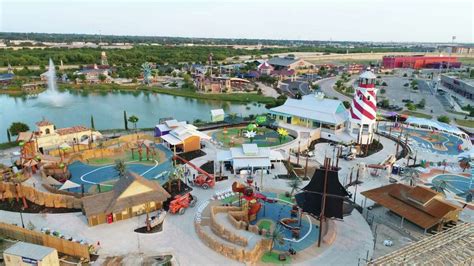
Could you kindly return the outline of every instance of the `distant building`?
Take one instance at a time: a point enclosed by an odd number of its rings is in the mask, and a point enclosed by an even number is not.
[[[56,129],[53,123],[46,120],[41,121],[36,123],[37,130],[29,134],[25,134],[22,136],[30,136],[36,143],[37,148],[41,152],[48,149],[53,149],[58,148],[61,144],[65,143],[72,144],[88,144],[91,137],[93,141],[94,140],[102,137],[101,133],[92,129],[82,126],[76,126]],[[29,139],[18,139],[18,141],[29,141]]]
[[[76,76],[84,75],[86,79],[86,82],[92,83],[96,83],[100,82],[100,75],[102,75],[106,76],[106,78],[105,82],[108,83],[112,81],[112,80],[109,76],[111,75],[114,70],[113,68],[108,65],[99,65],[95,64],[93,65],[85,66],[80,70],[75,72]]]
[[[223,109],[214,109],[210,111],[211,113],[211,121],[214,122],[220,122],[224,121],[225,115],[225,113]]]
[[[415,69],[430,68],[434,69],[447,68],[458,68],[461,66],[461,62],[458,62],[458,57],[430,56],[417,55],[419,56],[383,56],[383,66],[385,69],[402,68],[410,68]]]
[[[457,54],[465,54],[469,55],[470,54],[474,54],[474,46],[455,45],[447,45],[445,46],[439,46],[438,48],[441,52]]]
[[[274,70],[296,70],[294,71],[305,69],[310,69],[314,68],[314,64],[312,64],[302,59],[289,56],[285,57],[275,57],[271,58],[266,62],[274,68]]]
[[[468,99],[474,100],[474,80],[465,80],[459,79],[455,77],[445,75],[441,75],[441,84],[445,87]]]
[[[361,64],[350,64],[347,68],[346,72],[350,74],[358,74],[362,72],[365,68],[365,66]]]
[[[7,249],[3,253],[3,255],[5,266],[29,266],[33,265],[44,266],[60,266],[57,250],[53,248],[24,242],[18,242]]]
[[[0,84],[3,85],[7,85],[11,83],[15,76],[15,74],[11,73],[6,73],[4,74],[0,74]]]
[[[94,226],[100,224],[124,220],[136,216],[157,210],[162,208],[164,203],[171,195],[156,181],[149,180],[135,173],[128,172],[125,177],[119,178],[111,191],[88,196],[83,198],[83,209],[84,213],[87,218],[89,226]]]
[[[206,77],[201,75],[195,78],[195,84],[198,90],[208,93],[229,93],[235,91],[240,91],[253,90],[250,81],[245,79],[240,78],[218,77]]]

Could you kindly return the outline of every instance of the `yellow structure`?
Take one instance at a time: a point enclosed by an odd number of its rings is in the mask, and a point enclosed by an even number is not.
[[[19,242],[4,251],[3,255],[5,266],[29,266],[33,265],[44,266],[60,266],[59,262],[58,253],[55,249],[48,247],[33,244],[24,242]]]
[[[83,210],[90,226],[122,220],[160,209],[162,208],[162,203],[168,199],[170,195],[158,182],[149,180],[141,176],[134,173],[128,172],[125,177],[120,178],[114,186],[112,190],[107,192],[97,194],[83,198]]]
[[[30,135],[32,139],[36,142],[38,150],[41,152],[48,149],[57,149],[61,145],[65,143],[73,145],[74,144],[88,144],[91,138],[94,140],[102,137],[101,133],[99,132],[83,126],[77,126],[62,128],[57,129],[54,124],[46,120],[41,121],[36,123],[37,129],[36,131],[29,134],[23,134],[23,136]],[[21,135],[20,134],[19,141],[30,141],[26,139],[20,139]]]

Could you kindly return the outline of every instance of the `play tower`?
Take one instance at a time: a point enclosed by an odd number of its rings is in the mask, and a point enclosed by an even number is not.
[[[376,93],[375,82],[376,76],[368,69],[360,75],[353,99],[351,104],[350,115],[350,131],[358,144],[370,144],[373,140],[373,135],[375,130],[377,105],[376,104]]]

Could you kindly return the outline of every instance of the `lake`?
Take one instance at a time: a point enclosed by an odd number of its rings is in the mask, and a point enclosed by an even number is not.
[[[51,98],[47,91],[36,96],[15,97],[7,95],[0,95],[0,142],[7,142],[7,136],[6,131],[12,122],[19,121],[28,124],[31,130],[37,129],[34,123],[44,118],[54,123],[58,128],[79,125],[90,127],[90,116],[94,115],[95,129],[103,129],[124,128],[123,111],[126,110],[128,116],[135,115],[139,117],[138,128],[150,128],[155,126],[161,118],[170,117],[191,122],[198,118],[205,121],[210,121],[210,110],[221,108],[227,113],[236,113],[240,115],[258,114],[267,112],[264,104],[248,103],[238,103],[196,99],[149,92],[93,92],[63,91]],[[134,126],[129,123],[129,127]]]

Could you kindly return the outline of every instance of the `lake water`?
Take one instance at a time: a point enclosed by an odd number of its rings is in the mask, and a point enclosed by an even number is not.
[[[124,128],[123,111],[126,110],[128,116],[135,115],[139,117],[138,128],[150,128],[157,124],[160,118],[171,117],[180,120],[186,120],[190,122],[199,119],[206,121],[210,121],[210,109],[223,108],[226,113],[236,113],[244,116],[255,114],[265,113],[266,109],[263,104],[243,103],[236,103],[196,99],[146,92],[88,92],[73,92],[65,91],[60,93],[60,98],[50,98],[46,92],[34,97],[14,97],[6,95],[0,95],[0,142],[8,141],[6,131],[12,122],[20,121],[29,125],[30,129],[35,129],[35,122],[40,121],[43,117],[54,123],[58,128],[79,125],[90,126],[90,116],[93,115],[96,129]],[[129,123],[129,127],[134,126]]]

